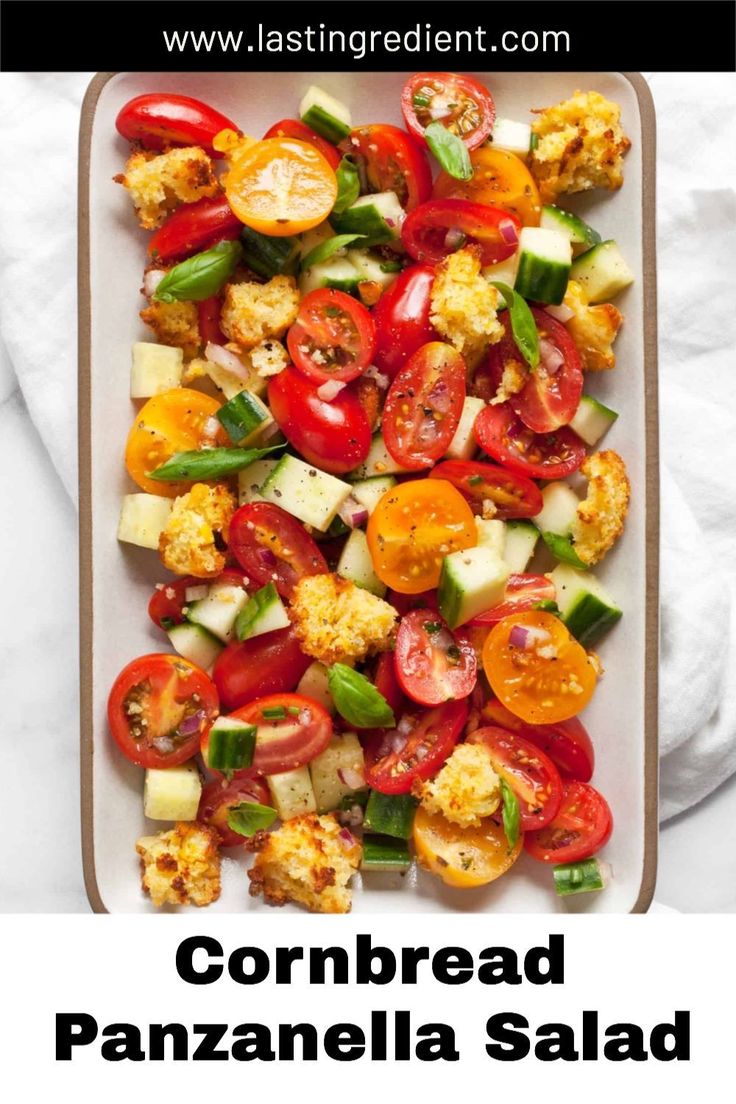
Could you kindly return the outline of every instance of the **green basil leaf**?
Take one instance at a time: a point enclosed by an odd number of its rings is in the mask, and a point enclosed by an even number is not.
[[[233,475],[263,457],[283,447],[283,445],[277,445],[267,448],[216,448],[188,451],[175,454],[161,466],[148,474],[149,478],[165,482],[192,481],[205,481]]]
[[[473,175],[473,169],[468,150],[463,140],[443,126],[440,122],[436,121],[429,124],[425,130],[424,135],[429,148],[442,168],[452,177],[462,180],[469,180]]]
[[[276,809],[253,802],[244,802],[237,805],[231,806],[227,814],[227,824],[231,830],[245,837],[250,837],[257,831],[269,827],[277,817]]]
[[[153,299],[169,303],[181,300],[198,301],[204,300],[217,294],[233,272],[242,255],[242,247],[239,241],[223,241],[204,252],[195,255],[176,265],[167,273],[154,292]]]
[[[349,156],[343,156],[336,171],[338,190],[337,197],[333,206],[333,214],[340,214],[353,204],[360,194],[360,182],[358,169],[356,164]]]
[[[512,333],[517,346],[532,370],[537,368],[540,358],[539,338],[534,318],[529,307],[524,298],[508,285],[499,281],[491,281],[492,285],[500,292],[503,297],[505,306],[508,310],[511,322]]]
[[[336,663],[328,670],[328,686],[335,706],[342,717],[357,728],[393,727],[396,723],[393,711],[384,697],[366,677],[344,664]]]
[[[304,272],[314,265],[323,262],[340,250],[355,242],[364,240],[364,235],[352,233],[353,234],[338,234],[318,244],[304,257],[301,263],[301,267]]]
[[[520,812],[518,799],[514,792],[504,779],[500,779],[500,783],[503,800],[503,806],[502,817],[504,830],[510,850],[514,848],[519,838],[520,828]]]

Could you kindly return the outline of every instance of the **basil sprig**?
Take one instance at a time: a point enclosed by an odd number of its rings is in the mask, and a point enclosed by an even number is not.
[[[337,197],[333,206],[333,214],[340,214],[353,204],[360,195],[360,182],[358,168],[354,160],[347,156],[343,156],[336,170],[336,176],[338,189]]]
[[[364,235],[352,233],[339,234],[327,239],[316,246],[304,257],[301,263],[301,267],[304,272],[314,265],[323,262],[340,250],[357,241],[364,240]]]
[[[277,816],[276,809],[253,802],[244,802],[237,805],[231,806],[227,814],[227,823],[229,828],[236,833],[245,837],[249,837],[259,830],[267,828],[273,823]]]
[[[511,323],[511,328],[515,343],[532,370],[536,369],[539,364],[540,358],[539,338],[534,318],[529,307],[524,298],[508,285],[499,281],[491,281],[492,286],[500,292],[504,300],[504,305],[508,309]]]
[[[164,277],[158,285],[153,295],[153,299],[169,303],[181,300],[196,301],[204,300],[216,295],[233,272],[242,255],[242,247],[239,241],[222,241],[205,252],[199,253],[174,266]]]
[[[504,830],[510,851],[514,848],[519,838],[520,828],[520,812],[518,798],[506,781],[502,778],[500,784],[503,800],[502,820]]]
[[[249,465],[283,446],[278,445],[267,448],[216,448],[187,451],[174,454],[171,458],[158,468],[148,474],[149,478],[164,482],[211,480],[232,475],[249,466]]]
[[[429,148],[442,168],[451,176],[460,180],[469,180],[473,175],[473,169],[468,150],[462,139],[442,125],[442,123],[436,121],[429,124],[425,130],[424,135]]]
[[[384,697],[366,677],[344,664],[336,663],[328,670],[328,685],[335,707],[342,717],[357,728],[394,727],[396,723],[393,711]]]

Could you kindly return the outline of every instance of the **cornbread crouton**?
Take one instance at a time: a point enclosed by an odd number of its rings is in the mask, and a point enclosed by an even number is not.
[[[260,342],[250,350],[251,365],[261,378],[268,378],[281,372],[288,365],[289,357],[285,348],[280,342],[273,339],[267,339]]]
[[[216,195],[221,189],[214,172],[213,162],[200,147],[186,147],[169,151],[158,155],[145,151],[135,151],[127,161],[124,173],[114,178],[128,190],[134,203],[141,227],[151,230],[160,226],[165,220],[166,216],[181,204],[194,202],[202,198]]]
[[[310,814],[288,820],[276,830],[267,834],[257,844],[260,848],[252,868],[248,872],[251,896],[262,894],[267,904],[282,905],[292,900],[313,912],[330,913],[348,913],[351,907],[351,893],[349,882],[361,862],[362,847],[348,829],[341,827],[334,815]]]
[[[615,367],[615,357],[612,345],[623,322],[623,314],[611,303],[588,306],[587,298],[581,285],[575,281],[569,281],[563,304],[575,313],[565,324],[577,347],[583,368],[592,371],[608,370]]]
[[[302,577],[295,588],[289,612],[303,651],[326,665],[338,662],[349,663],[389,649],[392,643],[398,615],[390,604],[336,574],[322,574]]]
[[[559,195],[574,193],[598,187],[613,190],[620,188],[623,182],[623,157],[632,144],[624,134],[620,122],[620,106],[597,93],[576,91],[570,99],[545,109],[537,109],[538,117],[531,126],[539,142],[530,154],[530,168],[538,184],[542,203],[554,203]]]
[[[251,282],[229,283],[226,288],[221,314],[221,327],[226,336],[246,350],[252,349],[269,338],[280,338],[296,319],[300,300],[294,277],[277,275],[265,284]]]
[[[463,827],[479,826],[482,818],[489,816],[495,812],[501,801],[500,779],[493,768],[488,751],[480,744],[458,744],[436,776],[432,779],[415,784],[414,793],[429,814],[442,814],[446,819]]]
[[[173,829],[151,836],[140,837],[136,844],[136,850],[141,859],[141,880],[143,889],[155,906],[191,904],[201,907],[216,901],[220,895],[220,859],[217,830],[196,822],[178,822]]]
[[[463,356],[470,367],[474,366],[488,346],[499,341],[504,335],[504,327],[498,320],[499,293],[481,274],[480,251],[471,245],[447,256],[437,267],[431,290],[431,303],[430,320],[436,331],[450,342]]]
[[[178,301],[170,303],[156,300],[152,300],[147,308],[140,312],[140,319],[154,331],[157,341],[162,344],[181,348],[186,361],[196,356],[201,346],[201,338],[198,321],[198,313],[196,303],[187,301]]]
[[[614,451],[606,450],[589,455],[579,469],[589,479],[587,495],[577,508],[577,515],[572,528],[572,535],[575,552],[585,564],[592,565],[600,561],[623,532],[630,496],[630,484],[623,459]]]
[[[181,575],[193,575],[199,578],[209,578],[217,576],[225,567],[225,556],[224,549],[228,539],[229,524],[236,507],[236,498],[225,486],[196,483],[188,493],[176,498],[168,521],[159,539],[159,551],[163,564],[174,573]]]

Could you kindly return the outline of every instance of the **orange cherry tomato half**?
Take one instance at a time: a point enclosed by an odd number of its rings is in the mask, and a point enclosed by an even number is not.
[[[477,532],[473,513],[463,496],[450,484],[444,481],[423,479],[404,482],[386,492],[379,501],[368,521],[367,538],[374,569],[382,582],[400,593],[415,594],[437,586],[444,557],[452,552],[474,546],[477,542]]]
[[[121,671],[112,687],[108,701],[108,722],[113,737],[120,750],[130,761],[142,767],[156,769],[180,765],[193,757],[199,750],[201,735],[218,714],[219,708],[218,696],[214,683],[202,670],[180,656],[164,654],[150,654],[135,659]]]
[[[440,814],[430,814],[420,805],[416,812],[413,827],[413,840],[418,860],[421,866],[440,877],[444,883],[455,888],[474,888],[490,883],[505,873],[514,863],[521,852],[523,837],[521,833],[513,849],[509,849],[503,826],[491,818],[485,818],[479,827],[461,827],[448,821]]]
[[[483,666],[494,694],[515,715],[532,724],[554,723],[577,715],[589,702],[595,689],[597,676],[585,650],[572,636],[557,616],[539,611],[529,611],[513,615],[496,624],[487,637],[483,650]]]
[[[467,181],[455,179],[443,170],[435,180],[433,194],[437,198],[455,198],[504,209],[518,217],[523,225],[536,226],[540,223],[541,203],[537,186],[529,170],[520,158],[509,152],[489,146],[481,146],[469,152],[474,175]]]
[[[593,856],[603,847],[610,837],[613,827],[613,819],[611,811],[603,796],[593,787],[580,781],[563,782],[563,795],[561,805],[554,819],[542,829],[528,834],[524,839],[525,848],[531,857],[539,861],[556,864],[580,861]]]
[[[329,215],[337,195],[337,183],[334,170],[321,152],[308,142],[285,137],[265,139],[237,152],[224,179],[225,191],[232,210],[244,224],[261,233],[272,236],[290,236],[314,227]]]
[[[151,494],[173,498],[186,492],[192,481],[172,483],[150,479],[149,474],[167,461],[176,453],[215,445],[226,446],[230,443],[226,433],[214,417],[222,404],[217,400],[193,389],[176,388],[149,399],[139,411],[128,437],[125,454],[125,463],[129,475],[142,490]]]
[[[519,802],[520,825],[523,832],[542,827],[551,821],[559,808],[562,796],[562,783],[556,766],[544,752],[518,734],[498,727],[486,727],[475,730],[468,738],[468,742],[483,746],[489,754],[494,770],[513,790]]]
[[[382,418],[382,429],[387,449],[396,462],[404,468],[415,471],[426,468],[445,454],[457,430],[465,398],[465,363],[461,355],[449,344],[433,340],[416,351],[396,375],[388,390]]]

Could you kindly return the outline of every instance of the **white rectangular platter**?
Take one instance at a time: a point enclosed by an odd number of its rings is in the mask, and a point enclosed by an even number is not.
[[[128,148],[113,126],[119,107],[138,93],[167,90],[199,97],[238,121],[247,134],[260,135],[276,120],[294,116],[305,86],[315,82],[351,106],[355,123],[401,122],[398,96],[409,73],[317,73],[102,74],[93,81],[84,107],[80,151],[80,435],[83,831],[85,874],[91,905],[96,911],[147,912],[153,908],[141,892],[135,840],[155,827],[142,816],[142,771],[126,762],[111,744],[105,718],[107,692],[120,668],[136,655],[167,649],[145,613],[152,586],[164,576],[157,555],[116,542],[120,497],[133,489],[123,467],[123,446],[136,409],[129,397],[130,343],[147,338],[138,316],[146,235],[136,227],[128,195],[111,178],[122,169]],[[522,855],[512,872],[487,888],[470,891],[450,890],[430,874],[374,875],[355,886],[354,912],[622,912],[646,910],[653,890],[656,860],[657,481],[656,402],[656,292],[654,272],[654,128],[652,103],[642,78],[616,73],[479,73],[494,93],[499,116],[527,120],[530,109],[564,100],[577,89],[594,89],[621,104],[624,128],[633,143],[625,164],[625,186],[615,194],[597,192],[569,204],[592,221],[604,238],[615,238],[638,279],[616,300],[626,319],[616,346],[616,371],[589,375],[585,388],[621,413],[605,442],[626,459],[633,491],[626,533],[601,569],[601,576],[624,610],[624,618],[599,646],[606,673],[583,719],[593,737],[597,760],[594,781],[611,804],[616,828],[604,855],[613,865],[614,879],[607,891],[560,902],[554,895],[550,869]],[[268,907],[250,897],[242,862],[226,856],[223,863],[223,893],[212,911],[265,911]]]

